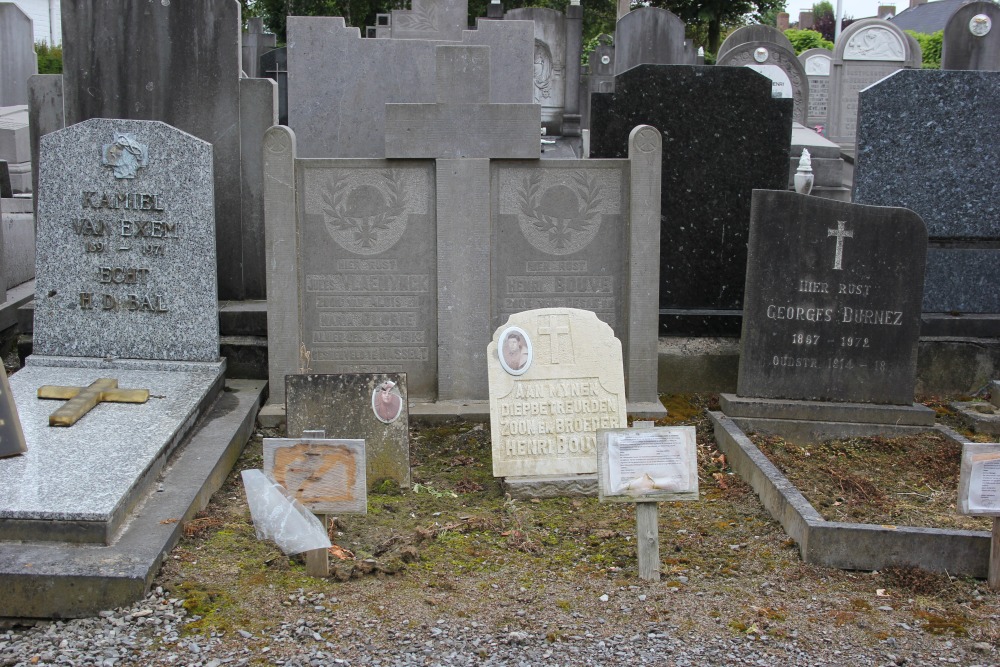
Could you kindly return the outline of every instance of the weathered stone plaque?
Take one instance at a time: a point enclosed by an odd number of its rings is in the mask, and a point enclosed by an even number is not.
[[[264,471],[272,480],[281,485],[309,510],[316,514],[367,513],[366,459],[365,440],[317,438],[264,438],[263,443]]]
[[[958,510],[960,514],[975,515],[1000,516],[1000,443],[967,443],[963,446],[958,495],[959,506]]]
[[[738,392],[738,396],[905,405],[913,402],[927,233],[921,217],[906,209],[861,206],[787,192],[754,190],[751,218]]]
[[[520,311],[554,307],[568,307],[591,311],[617,331],[625,332],[625,311],[627,239],[621,234],[628,221],[628,184],[623,162],[611,160],[560,162],[558,166],[547,160],[542,162],[494,162],[492,169],[494,278],[492,324],[494,329]]]
[[[821,125],[825,126],[828,120],[828,112],[830,96],[830,78],[832,63],[832,53],[826,49],[814,48],[801,53],[798,57],[804,68],[808,82],[809,98],[805,124],[810,127]]]
[[[92,119],[42,137],[37,224],[34,353],[44,355],[183,361],[216,361],[219,355],[212,164],[212,145],[158,121]]]
[[[864,19],[851,24],[845,29],[837,43],[834,54],[829,119],[828,137],[837,143],[851,144],[855,141],[858,115],[858,96],[861,90],[900,69],[921,67],[920,47],[900,29],[888,21],[877,19]]]
[[[7,378],[6,370],[0,364],[0,458],[17,455],[26,452],[26,444],[17,409]]]
[[[286,376],[287,435],[292,438],[301,438],[305,431],[324,430],[328,439],[364,439],[367,461],[366,479],[369,490],[386,480],[393,480],[404,490],[409,488],[410,480],[408,432],[407,376],[403,374],[300,374]]]
[[[517,313],[496,331],[487,351],[494,475],[500,477],[568,476],[597,473],[597,429],[626,427],[625,396],[621,344],[607,324],[588,311],[566,308],[550,308]],[[517,374],[505,369],[500,360],[500,341],[510,341],[509,328],[522,333],[531,347],[530,362],[526,370]]]
[[[603,429],[598,432],[599,477],[599,492],[601,501],[635,502],[698,500],[697,449],[695,428],[690,426],[679,427]]]

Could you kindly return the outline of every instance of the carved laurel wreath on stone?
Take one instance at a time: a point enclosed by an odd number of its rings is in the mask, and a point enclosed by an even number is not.
[[[426,7],[421,6],[406,13],[397,13],[393,18],[395,22],[394,27],[417,32],[433,32],[437,31],[436,11],[434,6]]]
[[[525,178],[518,194],[518,201],[521,211],[539,232],[547,234],[549,242],[557,249],[563,249],[571,242],[574,233],[586,232],[596,220],[599,214],[600,186],[596,177],[588,173],[577,172],[572,175],[571,182],[565,186],[571,190],[582,207],[577,210],[553,211],[543,211],[542,173],[535,171]],[[549,192],[553,188],[548,188],[545,192]]]
[[[382,206],[369,204],[351,197],[359,188],[344,177],[337,180],[332,180],[328,188],[322,192],[323,212],[326,226],[330,234],[335,238],[344,232],[351,232],[351,243],[367,250],[379,245],[380,233],[389,232],[404,212],[405,189],[402,183],[398,170],[384,170],[378,174],[385,188],[372,185],[367,187],[377,190],[385,198]]]

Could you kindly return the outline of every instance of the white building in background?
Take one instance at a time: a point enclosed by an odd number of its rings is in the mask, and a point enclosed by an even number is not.
[[[51,45],[61,45],[61,33],[60,0],[12,0],[26,14],[33,20],[34,39],[36,43],[43,41]]]

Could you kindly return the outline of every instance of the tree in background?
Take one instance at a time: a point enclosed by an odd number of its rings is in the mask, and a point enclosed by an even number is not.
[[[812,30],[819,32],[826,41],[834,42],[836,20],[834,10],[832,3],[827,0],[822,0],[812,6],[813,22]],[[842,21],[841,28],[842,30],[854,22],[854,19],[845,17]]]
[[[751,23],[762,23],[765,16],[778,7],[784,7],[786,0],[650,0],[650,5],[667,9],[675,14],[693,29],[690,34],[694,36],[696,45],[703,46],[712,53],[716,53],[720,45],[722,32]],[[700,42],[697,27],[704,27],[704,40]]]
[[[58,74],[62,73],[62,46],[56,46],[50,47],[46,42],[42,41],[35,44],[35,49],[37,58],[39,74]]]
[[[833,42],[826,40],[819,32],[812,30],[788,29],[783,32],[795,48],[796,54],[800,54],[805,51],[814,48],[824,48],[832,51],[834,46]]]
[[[783,0],[776,6],[766,11],[760,12],[759,21],[761,24],[773,27],[777,27],[777,22],[778,14],[786,11],[786,2]]]

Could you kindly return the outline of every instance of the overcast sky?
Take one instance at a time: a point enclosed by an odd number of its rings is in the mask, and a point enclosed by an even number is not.
[[[880,5],[895,5],[898,13],[909,7],[909,0],[885,0],[881,2],[877,0],[842,0],[844,17],[863,18],[875,16]],[[787,0],[786,8],[790,16],[790,21],[797,21],[800,11],[809,11],[816,0]],[[837,0],[829,0],[836,11]]]

